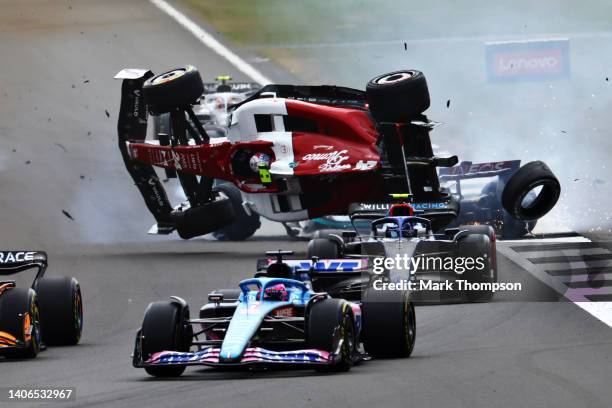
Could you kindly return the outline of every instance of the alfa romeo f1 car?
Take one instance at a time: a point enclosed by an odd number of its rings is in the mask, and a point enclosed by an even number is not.
[[[82,301],[80,287],[76,279],[67,277],[55,278],[44,277],[47,266],[47,257],[44,252],[22,251],[0,251],[0,275],[11,275],[32,268],[37,268],[37,273],[31,288],[18,288],[14,280],[0,280],[0,356],[7,358],[33,358],[48,345],[76,345],[80,340],[83,324]]]
[[[144,368],[150,375],[164,377],[181,375],[188,365],[205,365],[218,367],[280,364],[309,366],[322,371],[347,371],[353,364],[369,357],[409,357],[414,346],[416,327],[414,307],[406,291],[385,291],[367,290],[362,301],[348,301],[342,298],[332,298],[329,293],[312,291],[311,278],[319,272],[316,261],[306,261],[306,268],[300,268],[301,262],[286,263],[281,257],[292,252],[280,251],[271,254],[278,258],[253,278],[241,281],[238,290],[218,290],[209,295],[209,303],[200,308],[199,319],[190,319],[188,304],[176,296],[169,301],[151,303],[146,310],[142,327],[137,333],[132,365]]]
[[[123,80],[118,129],[119,146],[126,166],[155,218],[159,229],[170,231],[176,229],[181,237],[189,238],[216,231],[234,220],[235,212],[228,198],[213,187],[213,179],[228,180],[240,189],[245,210],[279,222],[297,221],[333,214],[345,214],[351,202],[384,202],[390,193],[406,192],[413,202],[443,203],[445,208],[431,225],[436,231],[447,225],[458,215],[459,204],[450,192],[440,186],[436,167],[453,167],[458,161],[456,156],[441,158],[433,155],[429,132],[436,126],[423,113],[431,104],[424,74],[414,70],[404,70],[378,76],[367,84],[366,91],[334,86],[268,85],[234,107],[226,140],[211,139],[196,117],[192,107],[204,92],[199,72],[192,65],[156,75],[146,70],[123,70],[115,77]],[[526,164],[510,178],[502,194],[502,206],[517,220],[534,220],[543,216],[555,205],[560,193],[560,183],[545,164],[539,161]],[[188,201],[173,208],[152,166],[176,171]],[[158,115],[170,112],[172,129],[168,145],[145,142],[148,114]],[[524,198],[536,188],[539,192],[535,200],[524,202]]]
[[[203,93],[197,102],[192,107],[195,116],[210,138],[223,140],[227,135],[228,121],[232,106],[243,101],[261,88],[259,84],[251,82],[235,82],[229,75],[221,75],[216,78],[216,82],[203,83]],[[234,220],[223,227],[212,232],[213,236],[219,240],[244,240],[252,236],[259,228],[261,224],[259,215],[255,213],[247,213],[242,206],[243,201],[239,189],[231,183],[221,180],[216,180],[213,187],[221,194],[225,195],[233,205],[234,215]],[[169,112],[153,117],[153,137],[163,145],[169,145],[172,126]],[[172,229],[159,228],[156,224],[148,233],[155,234],[166,234],[171,233]],[[177,179],[177,172],[166,168],[165,173],[167,179]]]
[[[353,204],[350,209],[350,217],[355,228],[353,232],[333,230],[319,231],[308,245],[308,256],[315,259],[351,262],[391,259],[396,261],[389,264],[378,264],[379,273],[392,283],[413,282],[413,300],[427,303],[452,300],[463,297],[472,302],[488,301],[493,297],[497,276],[496,235],[494,229],[487,225],[466,225],[455,228],[447,228],[441,233],[434,233],[431,218],[437,214],[423,206],[417,210],[410,203],[394,204],[388,207],[385,202],[379,205],[367,204]],[[369,284],[371,280],[367,275],[353,275],[350,287],[354,290]],[[347,281],[338,281],[340,290],[346,291]],[[435,290],[443,285],[445,290]],[[333,289],[328,287],[332,294]]]

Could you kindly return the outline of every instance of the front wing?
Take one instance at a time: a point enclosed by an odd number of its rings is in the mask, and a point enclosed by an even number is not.
[[[251,347],[246,349],[240,362],[228,363],[220,362],[220,348],[212,347],[208,347],[196,352],[186,352],[164,351],[153,354],[151,358],[146,361],[133,364],[137,367],[166,365],[198,365],[217,366],[265,364],[326,365],[332,364],[336,361],[334,354],[323,350],[309,349],[277,352],[258,347]]]

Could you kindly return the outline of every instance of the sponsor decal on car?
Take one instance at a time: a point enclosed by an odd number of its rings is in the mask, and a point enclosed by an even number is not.
[[[293,307],[291,306],[285,306],[287,307],[282,307],[274,310],[272,314],[276,317],[293,317],[295,316],[295,312]]]
[[[364,211],[388,211],[390,208],[391,204],[389,203],[363,203],[359,204],[359,210]]]
[[[344,259],[329,259],[325,260],[318,260],[313,269],[317,272],[332,272],[341,271],[348,272],[361,270],[367,268],[367,260],[359,259],[354,259],[350,260]],[[283,260],[284,263],[292,267],[296,267],[300,270],[310,270],[312,266],[312,260]],[[268,265],[277,261],[274,259],[269,259]]]
[[[367,161],[360,160],[355,166],[355,169],[365,171],[373,169],[376,166],[377,162],[373,160]]]
[[[517,170],[520,166],[520,160],[511,160],[507,161],[494,162],[480,163],[473,163],[468,161],[462,162],[458,165],[448,168],[441,168],[439,172],[441,176],[446,175],[461,175],[494,171],[504,170],[508,169],[513,170]]]
[[[501,42],[487,43],[485,48],[487,71],[489,82],[528,81],[541,81],[568,78],[570,73],[569,39],[548,39],[541,40]]]
[[[445,202],[430,202],[426,203],[413,203],[411,204],[415,211],[416,210],[424,210],[443,209],[448,208],[448,204]]]
[[[26,252],[20,251],[18,252],[0,252],[0,263],[8,263],[23,262],[35,260],[34,259],[35,252]]]
[[[337,150],[332,152],[324,153],[312,153],[304,155],[302,159],[304,161],[326,161],[318,167],[322,172],[331,171],[337,171],[352,168],[351,164],[343,163],[350,158],[346,154],[349,150],[343,150],[339,151]]]

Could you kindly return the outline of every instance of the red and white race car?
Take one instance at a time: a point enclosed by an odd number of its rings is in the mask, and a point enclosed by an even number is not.
[[[433,155],[429,132],[436,124],[423,115],[430,103],[426,80],[421,72],[413,70],[398,71],[376,77],[367,84],[366,91],[334,86],[268,85],[232,109],[227,138],[211,139],[196,119],[191,107],[202,94],[202,81],[196,68],[188,66],[157,75],[145,70],[124,69],[115,77],[123,80],[121,105],[118,128],[120,149],[125,163],[162,231],[177,230],[181,237],[188,238],[212,232],[232,221],[234,209],[226,196],[213,187],[213,179],[227,180],[240,188],[244,207],[274,221],[297,221],[333,214],[345,214],[349,205],[356,202],[388,202],[390,194],[405,193],[416,203],[431,203],[426,214],[437,228],[442,228],[457,216],[459,204],[449,191],[440,187],[436,167],[453,167],[458,161],[456,156],[440,158]],[[532,162],[517,171],[506,185],[502,199],[504,208],[518,219],[538,219],[555,205],[561,189],[556,178],[543,162]],[[153,166],[168,169],[179,178],[188,202],[172,208]],[[166,145],[146,139],[148,114],[157,115],[170,112],[172,132]],[[524,199],[535,188],[540,194],[525,204]]]

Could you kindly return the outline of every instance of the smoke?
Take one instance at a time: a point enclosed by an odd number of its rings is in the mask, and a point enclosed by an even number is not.
[[[446,124],[432,132],[432,141],[443,149],[459,155],[461,160],[483,161],[513,159],[545,161],[560,179],[563,191],[560,203],[540,224],[552,229],[599,230],[610,232],[612,225],[612,171],[608,163],[612,148],[612,19],[612,3],[604,0],[577,1],[545,0],[538,2],[519,0],[512,2],[496,0],[444,1],[434,2],[379,0],[375,1],[297,2],[275,2],[274,21],[291,21],[291,33],[280,43],[265,43],[255,49],[280,58],[281,62],[307,83],[329,83],[364,88],[366,81],[378,74],[404,68],[416,68],[427,74],[433,106],[426,112],[430,118]],[[564,79],[504,83],[488,81],[485,59],[485,43],[498,41],[538,40],[565,37],[569,40],[570,76]],[[281,29],[268,24],[266,30]]]

